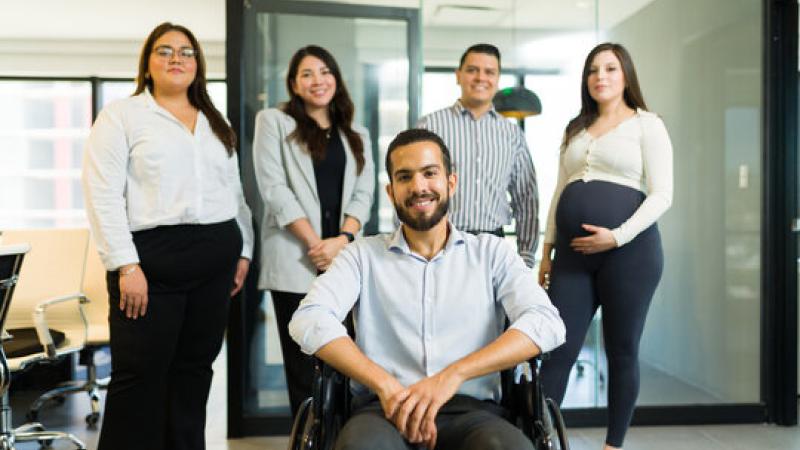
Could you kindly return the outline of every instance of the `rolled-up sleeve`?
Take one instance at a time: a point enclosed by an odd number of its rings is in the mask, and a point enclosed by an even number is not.
[[[291,336],[298,344],[303,352],[310,355],[315,353],[322,347],[337,338],[347,336],[347,330],[342,323],[358,299],[362,282],[357,248],[359,244],[352,244],[343,249],[326,272],[315,279],[309,292],[300,304],[289,324],[289,332]]]
[[[107,270],[114,270],[120,266],[139,262],[138,254],[134,245],[128,217],[125,194],[129,153],[130,151],[121,117],[113,112],[109,106],[100,113],[85,144],[82,179],[82,183],[88,220],[100,255]]]
[[[509,329],[515,329],[527,335],[539,348],[543,353],[554,349],[564,343],[566,335],[565,326],[558,312],[543,289],[536,283],[534,274],[514,252],[510,245],[504,241],[497,239],[495,257],[493,263],[493,275],[496,298],[502,305],[511,323]]]
[[[301,218],[307,216],[287,182],[285,166],[282,161],[282,146],[286,144],[279,132],[279,122],[283,113],[275,109],[267,109],[259,112],[256,117],[255,135],[253,145],[253,160],[257,184],[266,208],[274,214],[280,227],[284,227]]]
[[[363,154],[365,161],[361,172],[357,178],[354,190],[350,199],[344,210],[344,214],[356,218],[362,226],[369,220],[373,200],[375,183],[375,172],[369,136],[367,130],[359,132],[363,142]]]

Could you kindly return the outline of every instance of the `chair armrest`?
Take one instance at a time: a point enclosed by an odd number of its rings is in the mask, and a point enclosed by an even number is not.
[[[48,308],[52,306],[70,301],[77,300],[78,311],[84,326],[84,343],[88,332],[88,323],[82,305],[88,302],[88,300],[83,293],[76,293],[70,295],[52,298],[44,300],[38,303],[32,314],[33,323],[39,340],[43,347],[46,355],[49,359],[54,359],[58,356],[56,347],[48,326],[46,316]]]

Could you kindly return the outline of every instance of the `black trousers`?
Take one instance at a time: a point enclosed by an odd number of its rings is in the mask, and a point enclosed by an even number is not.
[[[500,406],[490,402],[481,401],[464,395],[456,395],[441,408],[436,418],[437,434],[436,450],[534,450],[533,445],[522,432],[503,417],[504,411]],[[378,400],[374,400],[359,408],[354,407],[354,413],[344,426],[336,442],[335,450],[410,450],[420,448],[407,442],[391,422],[386,419]]]
[[[299,346],[291,337],[288,330],[288,325],[295,311],[306,294],[277,291],[270,291],[276,316],[276,320],[281,346],[292,417],[296,415],[300,405],[304,400],[312,395],[312,386],[314,375],[314,368],[313,357],[302,352]]]
[[[580,225],[585,223],[613,229],[629,218],[643,201],[645,195],[634,189],[603,181],[577,181],[568,185],[562,193],[556,212],[557,235],[548,293],[566,325],[566,343],[551,352],[550,358],[543,361],[541,371],[543,386],[547,394],[560,404],[564,397],[570,372],[583,344],[586,333],[597,308],[602,307],[602,325],[609,370],[608,409],[609,420],[606,443],[621,448],[632,417],[639,388],[639,345],[649,305],[662,273],[663,257],[659,233],[656,224],[645,230],[629,243],[606,252],[586,255],[573,251],[569,244],[574,237],[586,235]]]
[[[242,237],[235,220],[217,224],[165,226],[134,233],[134,241],[148,285],[148,305],[146,315],[137,319],[128,319],[119,308],[119,272],[108,272],[112,368],[98,450],[201,450],[205,448],[206,406],[212,375],[211,365],[220,350],[227,321],[233,278],[242,247]]]

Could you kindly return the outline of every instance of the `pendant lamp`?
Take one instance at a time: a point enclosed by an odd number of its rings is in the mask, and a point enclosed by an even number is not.
[[[521,120],[526,117],[540,114],[542,110],[541,102],[537,95],[532,91],[522,86],[516,86],[499,90],[493,97],[493,103],[496,111],[505,117]],[[513,22],[511,28],[513,49],[512,56],[516,51],[517,42],[516,35],[516,18],[518,15],[516,0],[512,1]]]
[[[540,114],[542,111],[541,101],[533,91],[529,90],[522,86],[516,86],[499,90],[494,96],[493,101],[496,111],[505,117],[512,118],[520,120],[526,117]]]

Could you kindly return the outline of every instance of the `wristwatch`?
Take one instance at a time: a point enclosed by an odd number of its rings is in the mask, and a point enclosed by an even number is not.
[[[355,238],[354,234],[346,231],[343,231],[339,234],[346,237],[349,243],[353,242]]]

